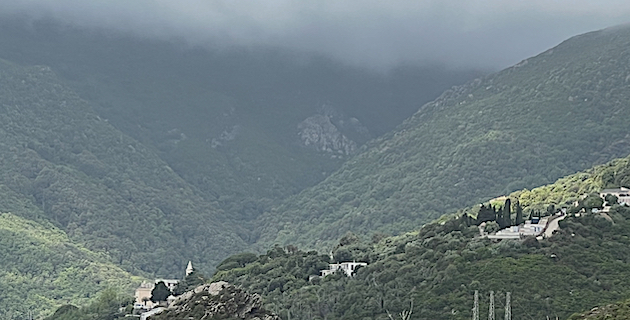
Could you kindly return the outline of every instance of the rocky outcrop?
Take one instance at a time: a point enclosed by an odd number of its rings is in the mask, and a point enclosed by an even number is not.
[[[185,293],[179,297],[170,307],[159,314],[148,318],[151,320],[164,320],[195,319],[199,320],[226,319],[269,320],[281,320],[278,316],[266,310],[262,306],[262,298],[257,294],[250,294],[226,282],[222,281],[200,286],[191,291]]]
[[[299,136],[304,146],[313,148],[319,151],[333,153],[338,153],[346,155],[353,153],[356,149],[356,143],[345,136],[332,123],[328,117],[318,114],[310,117],[298,124]]]
[[[359,140],[366,140],[369,136],[368,130],[355,118],[347,118],[342,114],[330,106],[325,105],[321,107],[318,113],[307,118],[298,124],[298,135],[303,146],[311,148],[334,155],[348,155],[353,153],[357,150],[358,143],[348,136],[351,136]]]

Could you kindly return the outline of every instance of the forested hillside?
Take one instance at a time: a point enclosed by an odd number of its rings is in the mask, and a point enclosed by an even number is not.
[[[207,199],[218,200],[218,204],[245,223],[269,208],[271,203],[315,184],[337,169],[348,156],[340,144],[349,144],[349,150],[391,130],[420,107],[453,85],[463,83],[480,73],[471,71],[451,71],[442,67],[401,67],[385,74],[343,65],[327,58],[278,49],[260,48],[227,48],[211,45],[194,47],[176,39],[169,41],[150,40],[106,30],[79,28],[48,20],[29,21],[15,17],[3,17],[0,21],[0,57],[24,65],[47,65],[84,99],[90,102],[98,115],[120,130],[156,152],[178,175],[201,191]],[[300,138],[298,125],[313,116],[323,118],[323,123],[312,123],[313,128],[301,135],[331,146],[331,151],[320,152],[304,145]]]
[[[478,227],[470,224],[459,214],[442,222],[431,223],[416,231],[393,237],[370,237],[366,234],[346,234],[334,248],[332,260],[326,255],[298,250],[292,246],[273,248],[264,255],[241,254],[230,257],[219,266],[213,280],[223,280],[242,285],[245,289],[263,294],[267,308],[279,314],[285,319],[340,319],[387,318],[388,313],[395,315],[413,309],[412,319],[471,319],[474,290],[480,291],[480,319],[487,316],[489,291],[495,291],[495,314],[500,318],[504,312],[506,292],[511,292],[512,319],[566,319],[572,314],[630,297],[630,207],[614,205],[608,214],[612,221],[599,214],[571,214],[559,223],[560,229],[550,238],[541,240],[531,237],[520,240],[505,240],[498,242],[479,237]],[[559,180],[555,184],[509,194],[513,206],[522,202],[525,215],[553,204],[556,209],[567,207],[571,213],[574,200],[583,192],[599,191],[601,187],[617,187],[630,181],[630,156]],[[326,267],[328,262],[359,261],[367,262],[368,266],[358,268],[352,278],[340,273],[322,278],[310,278]],[[608,311],[599,313],[620,316],[628,306],[621,305],[608,307]],[[591,315],[588,319],[604,319],[604,317]]]
[[[110,287],[114,291],[127,293],[143,279],[134,277],[111,262],[106,255],[92,252],[81,246],[74,244],[64,232],[47,223],[38,223],[7,213],[0,213],[0,289],[0,319],[27,319],[30,314],[36,319],[51,312],[61,304],[82,305],[95,298],[100,291]]]
[[[609,304],[598,306],[586,312],[579,314],[574,315],[569,318],[569,320],[625,320],[630,319],[630,300],[625,300],[625,301]]]
[[[40,221],[48,221],[66,232],[72,240],[92,250],[105,253],[126,270],[139,270],[163,276],[179,274],[187,261],[193,259],[209,268],[229,254],[247,247],[240,235],[244,232],[236,223],[230,223],[230,217],[208,202],[149,149],[116,129],[93,111],[89,104],[63,85],[48,67],[36,66],[25,68],[0,61],[0,162],[1,211]]]
[[[425,105],[393,132],[370,143],[364,151],[344,164],[342,168],[321,183],[288,200],[262,217],[260,246],[264,248],[274,243],[303,245],[309,248],[328,248],[347,231],[363,233],[380,232],[395,234],[418,227],[444,213],[520,189],[549,183],[560,177],[630,153],[630,115],[627,111],[630,100],[630,27],[618,27],[574,37],[554,48],[500,72],[447,91],[438,99]]]

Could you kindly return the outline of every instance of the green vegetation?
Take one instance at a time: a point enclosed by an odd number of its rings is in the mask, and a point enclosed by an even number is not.
[[[497,302],[496,313],[501,316],[505,292],[512,292],[512,309],[515,317],[543,319],[547,316],[565,318],[577,311],[630,296],[630,208],[616,206],[610,214],[615,221],[614,225],[599,216],[570,217],[561,222],[561,228],[551,239],[541,241],[531,238],[520,241],[508,240],[497,243],[475,237],[478,233],[477,227],[468,227],[458,218],[441,225],[436,223],[427,225],[419,231],[392,238],[386,238],[377,243],[357,241],[335,248],[334,257],[344,257],[343,261],[364,261],[369,263],[368,267],[360,268],[352,278],[339,274],[309,280],[309,276],[316,276],[319,270],[325,268],[329,258],[314,253],[288,252],[278,247],[243,267],[219,271],[212,280],[223,280],[242,286],[247,290],[263,294],[267,308],[286,318],[314,319],[341,319],[386,318],[388,311],[393,314],[409,310],[413,300],[414,319],[470,319],[473,290],[480,290],[482,315],[487,313],[487,293],[492,290],[496,291]]]
[[[577,36],[541,54],[500,72],[445,92],[439,99],[427,104],[394,131],[369,143],[363,152],[349,160],[337,171],[320,184],[286,200],[261,218],[259,248],[267,248],[275,243],[300,245],[309,248],[329,248],[348,231],[364,234],[375,232],[395,234],[414,229],[450,211],[482,202],[501,194],[550,183],[561,177],[630,154],[628,134],[630,91],[626,90],[630,71],[630,27],[621,27]]]
[[[3,138],[0,144],[0,152],[3,156],[0,162],[0,211],[13,213],[33,220],[49,222],[66,232],[72,240],[93,251],[105,253],[117,264],[129,271],[150,273],[162,276],[181,273],[184,262],[193,259],[209,269],[231,253],[246,249],[246,243],[239,235],[242,229],[212,203],[207,202],[198,191],[183,180],[151,150],[117,130],[95,113],[88,104],[67,87],[46,67],[22,67],[0,60],[0,133]]]
[[[151,301],[155,303],[156,302],[166,301],[168,296],[172,294],[168,287],[167,287],[163,281],[159,281],[152,290],[151,293]]]
[[[48,223],[38,223],[4,212],[0,217],[0,289],[0,319],[24,319],[30,314],[37,318],[49,314],[61,304],[83,305],[95,299],[98,292],[108,288],[114,288],[129,294],[134,286],[141,282],[141,278],[132,276],[114,264],[103,254],[92,252],[81,246],[72,243],[65,233]]]
[[[435,98],[444,90],[473,78],[479,72],[463,71],[450,71],[440,67],[401,67],[386,75],[343,65],[325,58],[263,48],[239,49],[210,48],[204,49],[188,47],[179,43],[148,40],[117,33],[95,30],[82,30],[51,21],[22,21],[18,18],[3,17],[0,23],[0,57],[24,65],[47,65],[85,100],[89,101],[99,116],[157,153],[179,176],[202,192],[205,197],[218,203],[233,218],[252,220],[270,207],[271,203],[315,184],[340,166],[341,161],[298,146],[297,124],[313,115],[326,103],[350,117],[355,117],[365,124],[373,136],[384,134],[415,112],[420,105]],[[353,137],[360,144],[366,142],[367,136]]]
[[[115,290],[110,288],[103,291],[99,294],[98,298],[88,305],[80,308],[70,304],[59,307],[54,313],[54,314],[44,320],[112,320],[125,318],[125,316],[132,307],[133,297],[119,293]]]
[[[318,278],[318,271],[326,268],[329,258],[313,252],[302,252],[291,246],[284,248],[278,246],[256,259],[236,257],[228,258],[222,265],[214,276],[212,280],[224,280],[241,286],[264,297],[266,306],[286,319],[340,319],[387,318],[387,313],[396,314],[410,310],[413,301],[413,319],[470,319],[474,290],[479,290],[482,298],[480,302],[483,317],[488,309],[487,296],[490,290],[496,291],[496,315],[502,315],[505,292],[512,292],[512,307],[514,318],[566,318],[576,312],[630,297],[630,208],[614,204],[608,214],[612,221],[599,214],[571,214],[559,223],[560,228],[551,238],[539,241],[532,237],[517,241],[505,240],[498,242],[480,238],[478,228],[471,224],[471,216],[480,215],[480,207],[470,208],[425,226],[418,231],[394,237],[375,237],[369,240],[353,234],[346,234],[332,252],[334,262],[354,260],[368,262],[369,266],[359,269],[354,277],[346,277],[340,274]],[[512,206],[510,217],[513,221],[520,214],[545,214],[564,208],[576,213],[585,201],[578,201],[578,208],[572,204],[582,196],[603,188],[627,185],[630,180],[630,157],[621,159],[560,179],[554,184],[513,193],[503,200],[503,208],[492,208],[496,219],[498,212],[507,212],[507,203]],[[233,264],[234,260],[245,261],[242,265]],[[483,204],[487,211],[490,204]]]
[[[509,196],[518,199],[521,205],[529,211],[542,210],[552,205],[558,208],[567,207],[578,201],[580,207],[588,207],[592,208],[601,206],[603,202],[600,197],[593,198],[592,196],[582,199],[582,195],[588,195],[596,193],[605,188],[614,188],[622,186],[630,186],[630,156],[625,158],[617,159],[605,164],[597,166],[588,170],[565,177],[552,184],[528,190],[516,191]]]
[[[225,53],[181,48],[168,44],[79,30],[39,21],[28,28],[9,20],[2,20],[0,55],[14,62],[0,61],[0,212],[12,212],[1,225],[0,304],[6,318],[24,317],[32,309],[44,316],[59,304],[87,305],[80,309],[67,305],[52,317],[116,318],[126,298],[107,291],[100,302],[92,300],[96,292],[111,286],[127,289],[133,274],[172,276],[182,271],[184,262],[194,260],[206,273],[231,253],[251,250],[267,254],[242,253],[219,263],[214,279],[224,279],[264,296],[266,307],[286,318],[363,319],[414,310],[414,317],[429,319],[469,319],[472,291],[497,291],[498,301],[506,291],[513,291],[514,311],[537,318],[567,316],[579,309],[630,297],[629,245],[630,209],[616,205],[606,218],[597,215],[571,216],[560,223],[561,230],[552,239],[493,242],[477,238],[477,222],[488,221],[489,229],[496,229],[565,207],[572,213],[602,206],[601,198],[581,195],[630,184],[630,159],[620,159],[534,190],[527,189],[630,153],[628,141],[630,61],[630,28],[620,28],[585,34],[506,70],[445,92],[438,100],[427,104],[394,131],[368,143],[335,173],[342,160],[303,149],[295,143],[296,125],[328,101],[346,115],[360,118],[376,136],[390,130],[402,117],[383,105],[409,110],[444,84],[414,94],[395,91],[402,78],[418,85],[420,71],[397,70],[387,77],[339,65],[318,57],[301,60],[266,49]],[[296,248],[332,250],[333,261],[369,261],[350,278],[337,274],[323,278],[313,277],[330,262],[328,256]],[[407,234],[442,215],[501,195],[509,196],[462,211]],[[192,273],[177,290],[186,290],[204,281],[202,273]],[[450,80],[463,74],[430,69]],[[302,190],[279,205],[277,201]]]
[[[196,292],[190,292],[190,296],[176,302],[166,310],[154,316],[149,317],[153,320],[174,320],[193,319],[216,320],[279,320],[279,318],[264,308],[261,303],[260,297],[256,295],[252,295],[242,289],[229,285],[225,285],[219,292],[211,293],[207,289]]]
[[[581,314],[577,314],[570,317],[569,320],[626,320],[630,319],[630,300],[627,300],[620,302],[603,306],[596,307],[587,312]]]
[[[202,273],[194,269],[193,268],[193,272],[187,275],[183,280],[179,282],[174,290],[173,295],[179,295],[184,293],[184,292],[192,290],[201,285],[207,282],[207,277]]]

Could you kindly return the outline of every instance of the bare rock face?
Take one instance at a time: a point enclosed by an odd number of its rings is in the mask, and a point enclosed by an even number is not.
[[[303,146],[315,149],[321,152],[325,152],[335,156],[345,155],[349,155],[355,152],[357,148],[357,143],[347,135],[350,135],[366,141],[369,134],[367,130],[356,118],[347,118],[330,106],[325,105],[320,108],[318,113],[307,118],[298,124],[298,135]]]
[[[317,114],[310,117],[298,124],[299,136],[304,146],[315,148],[316,150],[331,153],[338,153],[346,155],[353,153],[356,149],[356,143],[341,133],[332,123],[329,118],[324,115]]]
[[[281,320],[278,316],[266,310],[262,306],[262,300],[260,296],[256,294],[250,294],[223,281],[200,286],[182,295],[167,309],[149,319],[154,320],[205,319],[203,320],[222,319],[270,320]]]

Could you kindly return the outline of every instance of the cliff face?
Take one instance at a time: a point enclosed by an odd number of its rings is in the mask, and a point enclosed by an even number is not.
[[[173,305],[161,313],[150,318],[152,320],[205,319],[203,320],[220,319],[272,320],[281,320],[278,316],[266,310],[262,306],[262,298],[257,294],[250,294],[223,281],[210,284],[206,284],[184,294],[177,299]]]
[[[303,146],[322,152],[329,153],[334,157],[341,156],[346,156],[355,153],[358,146],[368,140],[370,136],[368,129],[357,119],[345,116],[343,113],[328,105],[323,105],[317,113],[307,118],[298,124],[298,135]]]

